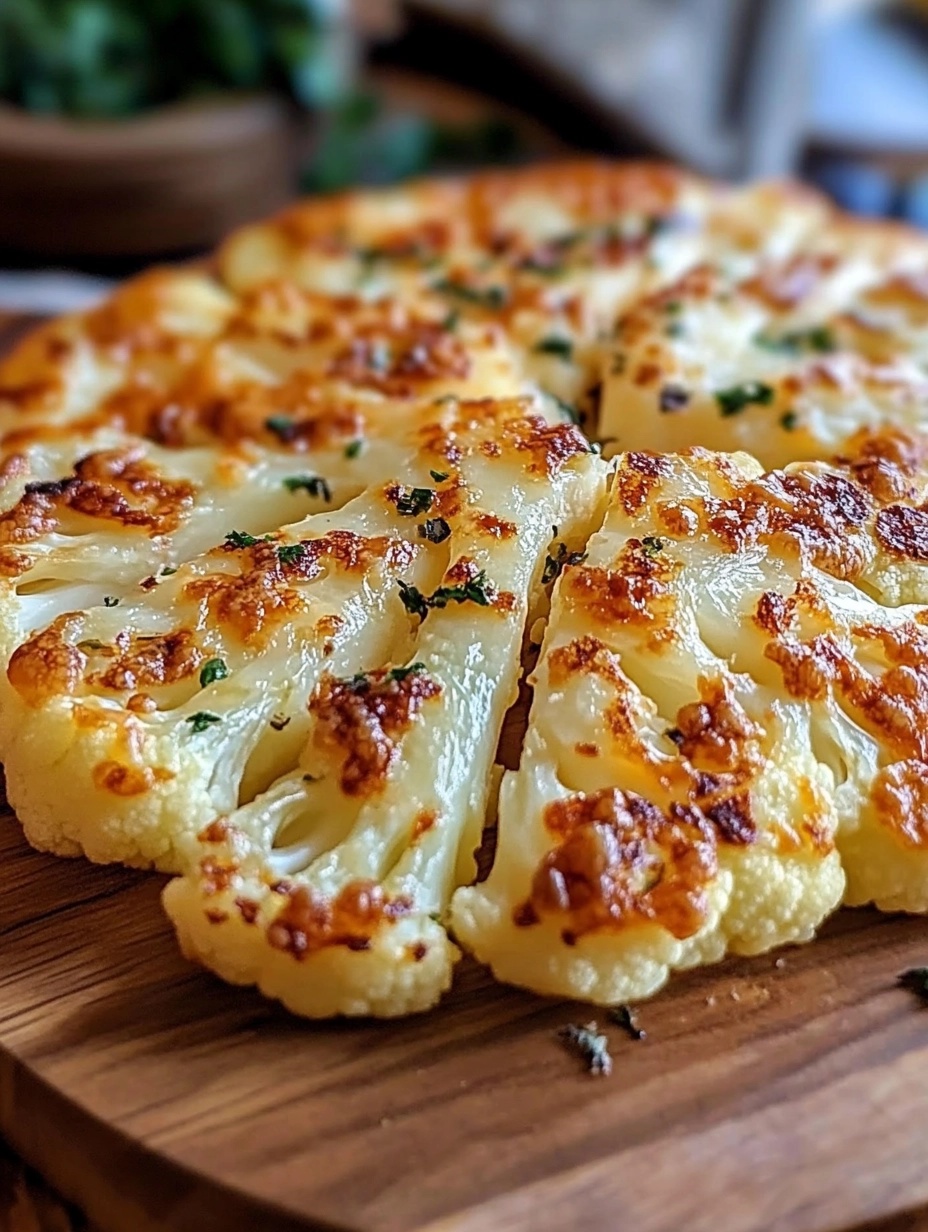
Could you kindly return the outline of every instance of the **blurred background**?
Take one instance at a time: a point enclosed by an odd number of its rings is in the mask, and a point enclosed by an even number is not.
[[[96,298],[111,281],[155,259],[195,256],[240,222],[266,214],[297,194],[396,181],[404,177],[589,152],[618,157],[658,156],[728,179],[800,173],[855,210],[928,224],[928,0],[357,0],[0,0],[0,311],[38,314],[66,310]]]

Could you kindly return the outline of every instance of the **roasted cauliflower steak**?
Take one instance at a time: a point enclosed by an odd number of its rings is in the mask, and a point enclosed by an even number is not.
[[[928,904],[928,496],[928,241],[903,227],[847,218],[817,194],[787,183],[732,188],[662,165],[589,162],[501,171],[307,200],[232,235],[208,262],[141,274],[92,309],[43,324],[0,361],[0,747],[9,797],[30,843],[49,852],[172,872],[163,901],[184,953],[232,983],[254,985],[298,1014],[396,1016],[435,1005],[464,950],[516,985],[605,1004],[652,995],[673,971],[806,940],[841,902],[922,913]]]

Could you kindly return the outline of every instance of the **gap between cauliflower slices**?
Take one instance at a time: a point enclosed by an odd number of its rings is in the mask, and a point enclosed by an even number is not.
[[[807,939],[841,901],[914,911],[928,911],[928,743],[920,719],[928,703],[928,552],[928,515],[919,502],[925,485],[924,444],[893,433],[864,441],[858,456],[839,466],[799,465],[768,474],[750,457],[693,450],[684,455],[622,454],[604,526],[591,540],[585,562],[566,566],[555,590],[520,767],[502,779],[496,858],[487,881],[455,892],[450,917],[453,936],[503,979],[545,993],[611,1003],[649,996],[676,970]]]
[[[327,671],[309,701],[310,735],[298,767],[249,804],[207,826],[200,835],[201,858],[183,877],[169,884],[163,898],[185,953],[234,983],[253,984],[300,1015],[395,1015],[428,1009],[447,988],[458,952],[441,923],[453,888],[471,879],[488,804],[493,760],[504,715],[516,696],[525,623],[538,592],[554,527],[560,542],[581,543],[592,527],[604,493],[606,469],[571,425],[547,427],[539,422],[515,424],[491,441],[488,462],[474,471],[474,504],[457,516],[449,512],[448,566],[437,585],[404,596],[416,633],[406,659],[359,677],[338,678]],[[467,461],[446,464],[466,474]]]

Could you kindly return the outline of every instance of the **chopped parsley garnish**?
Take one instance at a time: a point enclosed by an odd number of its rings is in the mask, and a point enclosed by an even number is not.
[[[84,651],[91,650],[95,651],[104,649],[106,644],[97,639],[85,639],[77,643],[77,649]]]
[[[321,781],[322,776],[315,776],[309,773],[304,773],[302,777],[303,781],[309,783],[313,783]]]
[[[749,381],[739,385],[730,387],[716,392],[715,397],[722,415],[728,417],[736,415],[744,411],[749,405],[769,405],[774,399],[775,391],[770,385],[755,381]]]
[[[487,579],[485,570],[481,570],[476,576],[461,584],[438,587],[431,596],[426,596],[417,588],[401,580],[398,582],[401,600],[409,613],[418,616],[424,620],[430,609],[443,609],[453,602],[458,603],[472,602],[482,606],[489,606],[494,594],[493,586]]]
[[[398,513],[405,516],[418,516],[430,510],[436,494],[433,489],[425,488],[401,488],[399,494],[394,501]]]
[[[233,530],[225,535],[225,545],[237,549],[242,549],[252,547],[262,542],[267,542],[271,540],[272,536],[268,535],[258,538],[246,532],[242,532]]]
[[[485,570],[481,570],[475,577],[462,584],[450,586],[442,586],[436,590],[428,601],[430,607],[443,608],[452,602],[460,603],[473,602],[481,606],[488,606],[493,596],[493,589],[486,576]]]
[[[665,545],[663,540],[654,536],[644,536],[641,542],[643,550],[646,556],[652,558],[662,551]]]
[[[676,727],[667,729],[664,733],[665,737],[672,743],[679,747],[683,742],[684,736],[681,730]]]
[[[432,479],[437,483],[441,483],[445,481],[449,478],[449,473],[432,469],[429,473]]]
[[[296,424],[291,417],[283,415],[274,415],[265,420],[265,428],[283,442],[288,443],[294,439],[296,432]]]
[[[899,985],[915,994],[918,998],[928,1004],[928,967],[915,967],[902,972],[898,977]]]
[[[193,733],[201,733],[211,726],[222,721],[220,716],[214,714],[209,712],[199,712],[187,717],[186,721],[191,724]]]
[[[110,608],[117,606],[119,603],[119,599],[114,596],[108,595],[104,597],[103,602],[105,607]]]
[[[542,579],[543,585],[551,582],[559,576],[565,566],[581,564],[586,558],[586,552],[569,552],[565,543],[561,542],[557,546],[556,554],[546,556]]]
[[[569,1024],[558,1031],[558,1036],[570,1050],[574,1052],[585,1062],[589,1073],[599,1076],[608,1076],[612,1070],[612,1060],[608,1048],[608,1037],[599,1033],[595,1021],[582,1026]]]
[[[399,579],[400,598],[408,613],[424,620],[430,607],[426,598],[418,588]]]
[[[418,526],[418,534],[433,543],[440,544],[450,537],[452,532],[450,524],[442,517],[428,519]]]
[[[282,482],[285,487],[292,493],[302,490],[307,491],[309,495],[315,498],[321,498],[327,502],[331,502],[332,497],[331,490],[326,480],[320,476],[307,474],[285,477]]]
[[[407,666],[401,667],[395,667],[387,672],[387,679],[398,683],[406,679],[409,675],[421,673],[426,670],[424,662],[418,661]]]
[[[441,328],[446,332],[454,332],[460,322],[461,314],[458,309],[452,309],[443,320]]]
[[[566,361],[571,361],[573,353],[573,344],[571,339],[555,335],[549,335],[536,343],[533,349],[538,353],[556,356]]]
[[[801,330],[790,331],[780,335],[773,335],[763,332],[756,335],[754,341],[756,345],[765,349],[792,355],[797,355],[805,351],[822,354],[831,353],[837,349],[837,342],[831,330],[824,325]]]
[[[669,315],[674,315],[678,314],[682,311],[683,305],[680,300],[668,300],[663,306],[663,311]]]
[[[274,714],[269,721],[269,724],[274,731],[282,731],[288,726],[291,721],[291,716],[287,716],[282,714]]]
[[[682,321],[676,320],[672,320],[666,326],[664,332],[667,337],[678,339],[685,336],[686,330]]]
[[[199,678],[201,687],[206,687],[219,680],[225,679],[228,675],[228,670],[224,661],[219,658],[212,658],[205,663],[201,669]]]
[[[295,565],[302,559],[305,553],[305,547],[303,543],[297,543],[289,545],[283,545],[278,548],[278,558],[281,564],[288,565]]]
[[[177,573],[177,568],[169,566],[163,566],[159,572],[159,576],[164,577],[170,576]]]
[[[356,459],[360,454],[363,447],[363,442],[360,438],[350,442],[344,449],[344,457],[347,459]]]
[[[615,352],[612,357],[610,371],[611,375],[621,375],[625,370],[627,362],[626,355],[622,352]]]
[[[780,419],[780,423],[784,430],[791,431],[797,427],[798,423],[798,414],[791,410],[784,413]]]
[[[453,296],[465,302],[479,305],[492,309],[501,309],[507,301],[508,295],[505,287],[494,285],[482,288],[473,286],[451,279],[445,278],[437,281],[433,284],[433,289],[441,293]]]
[[[608,1017],[611,1022],[620,1027],[633,1039],[638,1041],[646,1039],[646,1031],[639,1027],[636,1020],[632,1009],[625,1005],[621,1005],[608,1010]]]
[[[670,383],[662,387],[659,394],[659,410],[664,413],[671,413],[683,409],[690,400],[690,392],[682,386]]]

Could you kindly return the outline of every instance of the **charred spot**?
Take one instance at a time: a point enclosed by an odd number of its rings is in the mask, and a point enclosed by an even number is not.
[[[765,632],[774,637],[787,631],[792,623],[792,607],[788,599],[777,592],[763,592],[758,602],[753,618],[755,623]]]
[[[214,855],[207,855],[201,859],[199,867],[200,871],[200,883],[205,895],[210,896],[227,891],[234,883],[238,875],[238,862],[232,859],[224,860]]]
[[[517,531],[516,525],[510,521],[500,518],[488,513],[477,513],[473,520],[476,527],[484,533],[499,540],[505,540],[514,536]]]
[[[544,817],[546,826],[559,842],[543,859],[534,876],[528,906],[537,916],[560,915],[564,920],[561,937],[570,944],[593,930],[618,929],[649,923],[659,924],[680,939],[691,936],[703,925],[706,911],[706,889],[718,872],[714,828],[697,809],[672,805],[667,813],[639,795],[606,788],[588,795],[575,795],[548,805]]]
[[[386,670],[363,676],[363,688],[357,680],[339,680],[327,674],[323,677],[310,700],[309,709],[316,722],[314,737],[316,748],[341,763],[340,784],[346,795],[365,797],[380,791],[399,752],[399,740],[412,725],[424,702],[441,694],[441,684],[425,672],[411,672],[399,679]]]
[[[193,676],[198,670],[205,656],[196,643],[195,635],[189,629],[181,629],[155,636],[132,636],[124,632],[118,635],[115,644],[115,654],[104,670],[90,675],[87,680],[101,688],[117,691],[131,690],[175,683]]]
[[[286,903],[267,928],[266,934],[269,945],[298,959],[332,946],[343,946],[356,952],[370,948],[372,939],[383,925],[391,923],[413,909],[410,900],[403,895],[390,899],[378,884],[369,880],[356,880],[348,883],[332,898],[304,885],[295,886],[286,891]]]
[[[244,922],[249,925],[253,925],[257,920],[261,905],[253,900],[238,896],[235,900],[235,906]]]
[[[877,513],[876,524],[876,534],[881,546],[890,555],[922,563],[928,562],[928,509],[899,505],[891,505]]]
[[[546,475],[552,477],[558,474],[570,460],[576,457],[589,454],[589,445],[578,427],[572,423],[546,424],[541,417],[532,416],[505,427],[504,436],[514,444],[515,449],[528,455],[528,468],[530,472]]]
[[[471,361],[460,340],[440,325],[418,323],[396,333],[377,337],[356,337],[328,365],[327,376],[361,387],[375,389],[389,396],[407,398],[415,395],[423,383],[438,380],[464,380],[470,373]]]
[[[922,759],[906,759],[882,768],[874,780],[872,788],[872,799],[880,822],[907,847],[923,849],[928,845],[928,767]]]
[[[38,708],[55,696],[75,694],[79,687],[87,656],[66,640],[65,634],[71,630],[73,618],[63,616],[19,646],[11,657],[6,673],[11,685],[28,705]]]
[[[673,562],[663,560],[660,554],[651,554],[638,540],[628,540],[614,569],[585,565],[566,571],[562,581],[562,595],[569,604],[583,610],[586,615],[604,625],[627,623],[652,626],[656,632],[667,627],[675,606],[675,598],[669,582],[677,567]]]
[[[632,452],[625,455],[615,477],[616,491],[620,504],[628,514],[635,514],[647,503],[652,493],[670,472],[670,464],[665,458],[657,454],[641,452]]]
[[[759,760],[759,741],[764,733],[748,716],[732,694],[725,680],[701,681],[701,700],[682,707],[677,714],[675,728],[680,738],[675,740],[680,752],[696,769],[710,773],[749,773]]]
[[[705,815],[715,827],[721,840],[730,844],[747,845],[754,842],[757,836],[757,828],[751,814],[749,797],[745,794],[724,799],[706,808]]]
[[[230,826],[227,818],[217,818],[212,821],[198,833],[197,837],[199,842],[218,843],[222,842],[228,837]]]
[[[438,815],[435,810],[429,809],[421,809],[417,813],[413,821],[411,840],[414,844],[424,834],[431,830],[434,826],[437,820]]]

